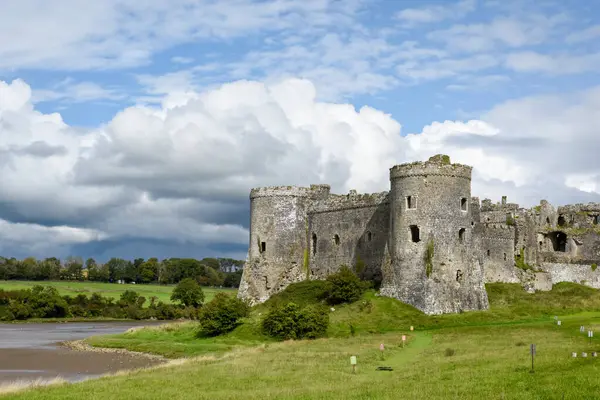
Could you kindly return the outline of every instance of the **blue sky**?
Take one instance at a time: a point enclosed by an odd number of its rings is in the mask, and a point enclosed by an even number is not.
[[[173,2],[112,0],[85,5],[78,1],[6,0],[0,22],[0,90],[0,182],[0,254],[11,255],[143,256],[214,255],[244,257],[247,244],[248,192],[251,187],[278,184],[330,183],[337,192],[387,190],[387,167],[442,152],[474,166],[473,195],[495,199],[504,194],[528,207],[545,197],[557,204],[600,200],[599,160],[596,156],[599,122],[600,3],[591,2],[460,0],[414,1],[318,0],[232,1],[178,0]]]

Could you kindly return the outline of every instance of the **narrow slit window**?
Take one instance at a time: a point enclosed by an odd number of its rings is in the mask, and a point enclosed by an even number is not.
[[[467,211],[467,198],[463,198],[465,197],[461,198],[460,205],[462,211]]]
[[[461,228],[459,231],[459,241],[460,243],[464,243],[465,235],[465,228]]]
[[[367,240],[370,241],[372,240],[372,234],[369,230],[369,232],[367,232]]]
[[[261,242],[261,252],[265,252],[266,250],[266,242]]]
[[[313,256],[316,255],[317,249],[317,235],[314,233],[313,232],[312,239],[312,250]]]
[[[507,254],[505,253],[504,252],[503,257],[504,261],[508,260],[507,259]]]
[[[417,207],[416,202],[417,204],[416,197],[411,196],[407,196],[406,198],[407,208],[410,209],[416,209]]]
[[[334,241],[336,245],[339,245],[340,243],[340,238],[338,234],[335,234],[334,237]]]
[[[488,248],[487,252],[487,256],[490,257],[491,252]]]
[[[416,242],[415,243],[420,241],[420,232],[419,227],[415,225],[411,225],[410,228],[411,238],[412,242]]]

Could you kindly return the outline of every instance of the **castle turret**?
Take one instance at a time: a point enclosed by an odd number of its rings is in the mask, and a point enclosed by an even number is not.
[[[282,290],[291,283],[306,279],[308,272],[308,234],[307,206],[311,200],[326,197],[330,190],[328,185],[313,185],[309,188],[289,186],[256,188],[251,190],[250,197],[250,240],[248,254],[238,294],[239,297],[247,300],[252,304],[264,302],[272,295]]]
[[[396,298],[417,308],[428,314],[448,313],[489,308],[485,290],[482,267],[477,258],[473,235],[474,222],[471,217],[471,167],[459,164],[452,164],[448,156],[437,155],[424,162],[399,165],[390,169],[391,190],[390,195],[390,237],[389,246],[392,266],[384,272],[381,294]]]

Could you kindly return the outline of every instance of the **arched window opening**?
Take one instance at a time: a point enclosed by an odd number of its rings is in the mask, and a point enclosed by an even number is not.
[[[461,198],[460,205],[462,211],[467,211],[467,198]]]
[[[407,208],[410,209],[416,209],[417,207],[417,200],[415,197],[411,196],[407,196],[406,199]]]
[[[562,216],[559,216],[558,221],[558,226],[564,226],[565,224],[565,220],[564,216],[560,215]]]
[[[567,236],[564,232],[552,232],[548,234],[548,236],[553,246],[553,250],[556,252],[566,252]]]
[[[460,243],[464,243],[465,235],[465,228],[461,228],[459,231],[459,241]]]
[[[550,219],[548,216],[546,219],[546,224],[550,225],[548,224],[550,224]]]
[[[411,225],[410,228],[411,238],[412,242],[416,242],[415,243],[420,241],[420,231],[417,225]]]
[[[335,234],[334,237],[334,243],[337,245],[341,244],[340,243],[340,238],[338,234]]]
[[[372,240],[372,234],[369,230],[369,232],[367,232],[367,240],[370,241]]]
[[[314,232],[312,235],[312,250],[313,256],[316,255],[317,249],[317,236]]]

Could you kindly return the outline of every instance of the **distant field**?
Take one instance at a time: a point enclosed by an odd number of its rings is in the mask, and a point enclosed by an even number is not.
[[[8,290],[25,289],[31,288],[36,285],[51,286],[56,287],[59,291],[61,295],[67,295],[74,296],[80,294],[84,294],[88,296],[95,292],[99,293],[103,296],[118,299],[125,290],[135,290],[138,294],[147,298],[148,303],[151,296],[155,296],[160,300],[164,302],[170,303],[170,295],[175,285],[154,285],[132,284],[101,283],[95,282],[82,282],[60,281],[55,282],[43,281],[0,281],[0,289]],[[236,292],[236,289],[219,289],[202,287],[205,297],[205,301],[210,301],[217,292],[223,291],[231,293]]]

